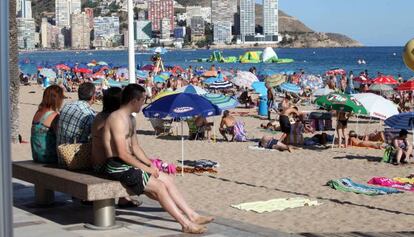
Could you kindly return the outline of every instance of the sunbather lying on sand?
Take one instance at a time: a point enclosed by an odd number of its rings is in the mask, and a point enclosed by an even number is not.
[[[351,146],[364,147],[378,149],[384,148],[384,146],[382,144],[382,142],[376,142],[372,141],[364,140],[359,139],[357,134],[353,131],[350,131],[349,135],[349,139],[348,144]]]
[[[291,152],[291,148],[283,143],[275,137],[271,136],[263,136],[260,141],[259,143],[259,147],[262,147],[268,149],[276,149],[280,151],[284,151],[287,150],[290,152]]]

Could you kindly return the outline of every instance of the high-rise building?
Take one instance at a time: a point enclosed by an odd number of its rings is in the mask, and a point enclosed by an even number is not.
[[[119,17],[112,16],[110,17],[95,17],[94,20],[94,38],[96,39],[100,37],[106,38],[106,39],[114,37],[115,35],[119,35],[120,25]]]
[[[84,11],[88,18],[89,24],[89,28],[92,29],[93,29],[94,25],[94,12],[92,8],[85,8]]]
[[[50,24],[47,20],[47,18],[42,18],[41,27],[40,26],[41,40],[41,44],[42,48],[64,48],[64,43],[65,43],[63,34],[61,32],[61,28],[58,27]]]
[[[223,43],[223,37],[227,39],[232,37],[232,26],[234,26],[235,18],[237,14],[237,0],[211,0],[211,22],[213,26],[213,32],[216,29],[221,31],[219,33],[214,32],[214,36],[217,36],[212,38],[216,44],[220,42]],[[229,22],[230,24],[230,36],[227,35],[227,31]],[[216,40],[218,36],[221,40]],[[229,40],[225,40],[226,42]]]
[[[211,23],[211,7],[192,6],[187,6],[186,8],[186,12],[187,26],[189,26],[191,25],[187,22],[194,16],[201,16],[205,22]]]
[[[90,47],[90,32],[88,15],[84,12],[80,13],[75,13],[71,15],[71,45],[72,49],[89,49]]]
[[[30,18],[17,18],[17,39],[18,47],[19,49],[23,49],[30,50],[35,48],[35,22],[33,18],[29,19]]]
[[[188,22],[190,23],[191,35],[191,37],[196,36],[200,36],[205,34],[205,29],[204,20],[202,16],[194,16],[190,18]]]
[[[228,42],[231,42],[232,38],[232,22],[228,21],[222,21],[220,22],[215,22],[215,24],[213,26],[213,39],[215,43],[219,43],[220,44]]]
[[[168,19],[169,21],[169,28],[170,32],[173,31],[174,27],[174,5],[173,0],[150,0],[148,3],[148,20],[152,22],[152,30],[155,31],[161,31],[162,23],[163,20]]]
[[[150,21],[146,20],[137,20],[139,21],[134,21],[135,29],[135,31],[134,40],[138,42],[139,43],[149,43],[152,37],[152,24]]]
[[[17,5],[17,9],[16,7],[17,13],[17,18],[24,18],[31,19],[32,17],[32,8],[31,4],[32,4],[31,0],[18,0],[16,1]]]
[[[265,39],[265,41],[278,41],[278,0],[263,0],[263,32]]]
[[[171,24],[170,19],[166,18],[165,18],[161,20],[161,39],[169,39],[171,34]]]
[[[255,31],[255,0],[240,0],[240,33],[242,42],[249,41],[249,38],[254,39]]]
[[[56,22],[56,26],[62,28],[66,27],[70,27],[70,18],[71,14],[81,12],[81,0],[55,0],[55,10]]]

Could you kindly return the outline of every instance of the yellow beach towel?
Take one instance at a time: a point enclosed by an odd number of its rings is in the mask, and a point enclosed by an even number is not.
[[[234,208],[241,209],[239,210],[253,211],[259,213],[269,212],[276,211],[280,211],[284,210],[288,208],[294,208],[306,206],[316,206],[321,204],[316,201],[308,200],[310,199],[300,198],[281,198],[277,199],[273,199],[266,201],[262,201],[246,203],[243,203],[235,205],[230,205]]]
[[[405,183],[414,184],[414,178],[409,178],[395,177],[397,178],[393,178],[393,180],[401,183]]]

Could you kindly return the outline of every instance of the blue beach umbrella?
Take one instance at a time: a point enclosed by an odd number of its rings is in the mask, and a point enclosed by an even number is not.
[[[265,82],[254,82],[252,85],[253,90],[258,93],[261,95],[259,96],[267,96],[267,89],[265,85]]]
[[[159,75],[158,75],[154,77],[153,81],[156,83],[164,83],[166,81],[165,78]]]
[[[29,74],[32,75],[38,72],[36,71],[38,70],[36,65],[31,63],[25,64],[26,63],[19,65],[20,70],[25,74]]]
[[[164,118],[168,116],[174,118],[178,118],[182,119],[199,115],[205,117],[219,115],[222,113],[219,107],[213,104],[207,99],[201,96],[195,94],[183,93],[178,94],[174,94],[163,97],[155,101],[143,109],[144,116],[150,118]],[[182,133],[181,137],[182,143],[182,165],[184,162],[184,148],[183,125],[183,120],[181,120],[181,129]],[[182,170],[182,176],[183,174],[183,169]]]
[[[283,83],[279,86],[282,91],[290,92],[293,93],[297,94],[299,93],[301,89],[300,87],[296,85],[291,83],[285,83],[287,82]]]
[[[218,77],[211,77],[209,78],[208,78],[204,80],[203,79],[203,83],[209,85],[217,82],[221,82],[224,81],[224,80]]]
[[[399,129],[412,130],[414,135],[414,112],[408,112],[404,113],[401,113],[393,116],[385,120],[385,125],[395,129]],[[413,138],[413,146],[414,144],[414,136]]]
[[[239,102],[235,99],[231,97],[220,94],[216,94],[211,93],[203,95],[203,97],[207,99],[212,103],[215,105],[216,105],[222,110],[232,109],[237,107],[239,104]]]
[[[56,74],[52,69],[48,68],[44,68],[40,70],[39,74],[50,79],[52,79],[56,78]]]
[[[128,84],[128,82],[120,82],[110,79],[108,81],[109,86],[112,87],[120,87],[120,88],[124,86],[127,86]],[[94,81],[93,80],[93,84],[99,85],[102,84],[102,80],[104,79],[99,79]]]

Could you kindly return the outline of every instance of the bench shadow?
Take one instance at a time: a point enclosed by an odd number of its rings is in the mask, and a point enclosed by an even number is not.
[[[152,228],[168,230],[172,231],[176,231],[182,233],[180,229],[166,227],[161,225],[156,225],[145,222],[142,222],[129,219],[121,217],[117,217],[116,219],[123,222],[135,225],[151,227]]]

